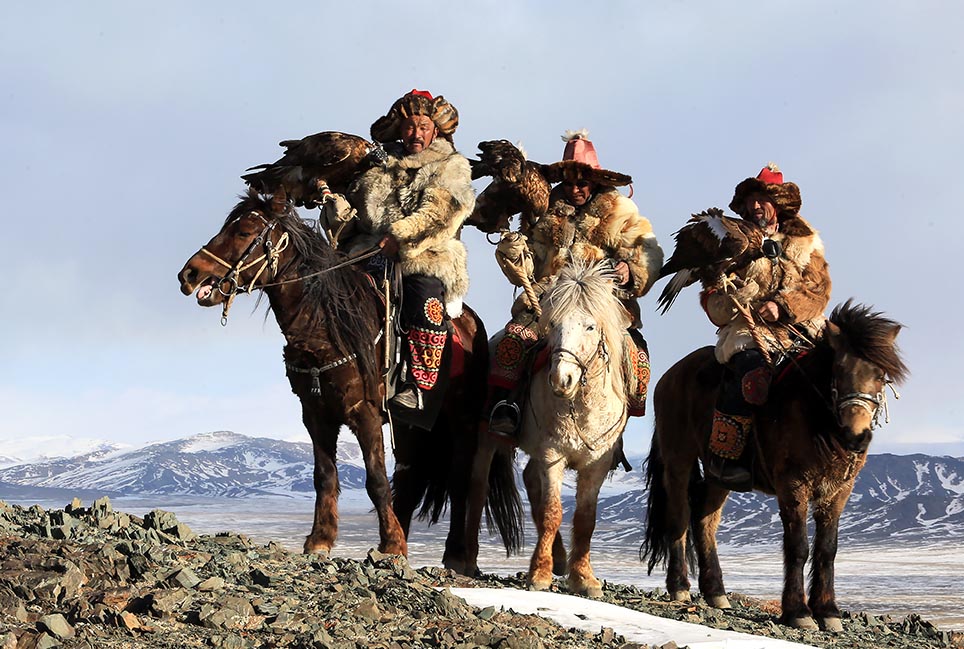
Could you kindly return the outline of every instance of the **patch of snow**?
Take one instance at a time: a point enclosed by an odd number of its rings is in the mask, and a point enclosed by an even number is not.
[[[237,445],[248,438],[239,434],[228,431],[218,431],[214,432],[202,433],[189,438],[181,445],[180,450],[186,453],[196,453],[217,450]]]
[[[517,613],[538,615],[553,620],[566,628],[575,627],[590,633],[598,633],[601,627],[608,627],[631,642],[659,646],[672,641],[681,646],[685,645],[693,649],[767,649],[814,648],[809,645],[713,628],[659,617],[611,604],[560,593],[523,591],[505,588],[450,588],[451,592],[473,606],[481,608],[489,606],[511,609]]]
[[[942,464],[937,464],[935,468],[935,474],[943,488],[948,491],[955,493],[959,495],[964,495],[964,482],[955,471],[948,472],[947,467]]]

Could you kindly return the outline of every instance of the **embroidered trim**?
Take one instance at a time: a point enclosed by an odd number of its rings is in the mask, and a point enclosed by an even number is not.
[[[441,301],[434,297],[427,299],[423,307],[424,315],[429,322],[437,326],[441,325],[443,321],[445,309]]]

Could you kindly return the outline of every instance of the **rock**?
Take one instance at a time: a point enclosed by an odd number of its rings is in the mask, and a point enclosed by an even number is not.
[[[37,621],[37,626],[40,630],[45,631],[62,640],[74,637],[75,633],[74,629],[60,613],[53,613],[42,617]]]
[[[208,592],[220,590],[224,587],[225,581],[220,577],[215,576],[202,581],[196,586],[197,591]]]
[[[172,585],[184,588],[191,589],[198,585],[202,581],[190,568],[184,567],[176,570],[168,576],[165,580]]]

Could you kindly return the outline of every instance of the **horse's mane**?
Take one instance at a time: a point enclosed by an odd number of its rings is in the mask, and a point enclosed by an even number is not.
[[[605,263],[587,264],[576,263],[562,269],[554,281],[547,289],[540,302],[542,314],[538,325],[542,333],[574,312],[584,312],[593,316],[601,328],[614,365],[620,368],[623,360],[622,338],[627,326],[625,309],[613,293],[615,275]]]
[[[305,279],[305,304],[308,308],[312,325],[324,328],[331,342],[338,352],[347,356],[356,353],[359,369],[366,380],[377,375],[378,367],[374,342],[380,329],[381,317],[376,303],[358,270],[350,266]],[[329,268],[348,259],[347,255],[332,248],[324,237],[301,218],[289,204],[280,215],[272,211],[271,199],[252,191],[242,197],[226,218],[226,223],[249,211],[259,211],[267,218],[275,218],[289,237],[289,241],[300,257],[302,276]]]
[[[905,380],[909,374],[909,370],[901,358],[899,351],[894,342],[895,335],[901,327],[899,323],[886,317],[881,313],[871,311],[871,307],[860,304],[854,304],[851,299],[835,308],[829,317],[830,322],[838,326],[846,339],[849,349],[855,354],[879,367],[893,381],[899,384]]]

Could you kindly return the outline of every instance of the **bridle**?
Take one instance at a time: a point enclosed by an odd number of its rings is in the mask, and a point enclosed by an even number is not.
[[[228,270],[223,277],[216,278],[218,291],[226,298],[224,302],[221,321],[222,326],[226,326],[229,309],[236,295],[240,292],[251,293],[256,286],[256,282],[267,269],[273,278],[277,273],[280,255],[288,247],[289,237],[288,232],[282,232],[277,242],[273,242],[269,235],[277,224],[277,220],[269,220],[260,211],[254,210],[247,215],[259,217],[265,225],[262,231],[248,245],[242,253],[238,261],[232,264],[222,259],[203,246],[200,251]],[[247,284],[241,284],[242,273],[259,264],[261,265]],[[260,245],[264,248],[262,254],[249,262],[246,261]],[[229,225],[242,218],[238,215]]]
[[[563,357],[569,357],[572,363],[576,364],[580,369],[579,384],[584,387],[588,381],[587,373],[590,365],[594,362],[597,357],[602,357],[604,361],[608,361],[609,355],[604,336],[600,334],[599,342],[594,352],[584,361],[576,354],[567,348],[561,347],[550,350],[550,358]],[[601,371],[605,371],[609,363],[605,363]]]
[[[578,380],[580,387],[586,387],[589,378],[588,372],[591,365],[599,358],[603,361],[598,374],[606,372],[610,369],[610,357],[604,334],[600,331],[600,338],[595,350],[589,357],[584,360],[570,350],[563,347],[555,348],[550,351],[550,358],[566,357],[580,368],[580,375]],[[624,404],[623,411],[608,429],[599,435],[590,443],[583,434],[582,430],[578,426],[576,430],[580,438],[588,449],[595,451],[595,442],[605,437],[625,420],[626,414],[626,408]],[[575,398],[570,398],[568,404],[568,414],[571,420],[575,423]]]
[[[886,388],[890,386],[895,399],[899,399],[900,395],[893,386],[892,381],[885,379],[880,391],[873,394],[862,392],[853,392],[842,395],[838,393],[835,377],[831,381],[831,393],[832,407],[837,423],[842,426],[841,419],[844,408],[855,406],[865,409],[872,416],[870,431],[880,427],[879,419],[882,410],[884,414],[884,423],[889,423],[889,414],[886,397]]]

